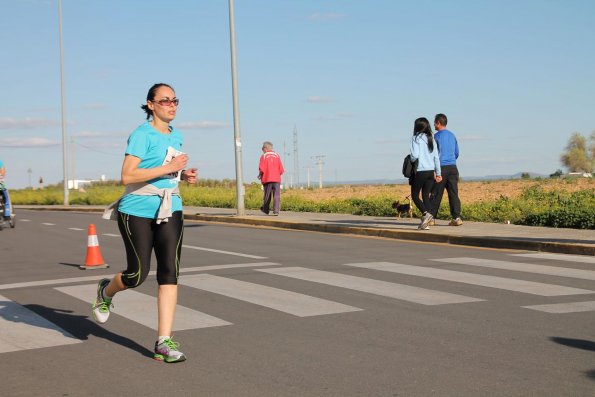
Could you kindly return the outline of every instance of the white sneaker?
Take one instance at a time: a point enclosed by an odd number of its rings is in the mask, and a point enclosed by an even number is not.
[[[186,360],[186,356],[179,349],[179,343],[175,342],[170,338],[166,338],[163,342],[159,343],[158,340],[155,344],[154,355],[154,359],[159,361],[163,361],[169,363],[181,362]]]
[[[108,319],[110,314],[110,307],[113,308],[113,304],[111,303],[111,299],[104,298],[103,291],[110,281],[109,279],[103,279],[99,281],[97,289],[97,297],[92,307],[92,313],[95,321],[101,324],[105,323]]]
[[[430,221],[433,220],[433,217],[431,213],[427,212],[426,212],[422,218],[419,226],[418,229],[423,230],[428,230]]]
[[[460,217],[457,217],[457,218],[450,221],[449,226],[460,226],[464,223],[463,222]]]

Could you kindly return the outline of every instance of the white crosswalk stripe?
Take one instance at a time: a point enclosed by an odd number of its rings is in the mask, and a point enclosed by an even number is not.
[[[511,255],[515,256],[533,258],[542,259],[546,259],[562,261],[579,262],[595,264],[595,257],[591,256],[583,255],[576,255],[560,254],[540,252],[538,253],[512,254]]]
[[[562,277],[575,278],[587,280],[595,280],[595,271],[550,266],[525,263],[511,262],[505,261],[463,257],[459,258],[453,258],[435,259],[435,261],[481,267],[493,268],[498,269],[539,274],[558,276]]]
[[[155,297],[140,293],[133,290],[127,290],[117,295],[113,300],[114,306],[112,312],[119,315],[155,330],[157,330],[157,316],[156,312],[157,300]],[[230,325],[231,323],[213,316],[183,306],[177,305],[173,331]],[[84,301],[89,302],[89,313],[91,310],[91,303],[96,295],[96,284],[81,285],[54,288],[59,291]]]
[[[81,343],[81,341],[56,325],[26,308],[0,295],[0,353],[42,348]]]
[[[316,270],[300,267],[286,267],[284,268],[254,269],[257,271],[278,275],[340,287],[373,294],[426,305],[436,305],[456,303],[475,302],[483,300],[465,296],[405,285],[377,280],[325,271]]]
[[[115,275],[111,274],[106,275],[102,275],[79,277],[60,279],[55,279],[5,284],[0,284],[0,290],[34,287],[45,286],[93,281],[98,281],[104,278],[111,278]],[[179,273],[217,270],[226,269],[245,268],[267,266],[278,266],[278,263],[268,262],[256,262],[258,263],[217,265],[181,268]],[[148,276],[154,276],[157,271],[150,271]]]
[[[595,311],[595,301],[587,301],[583,302],[572,302],[568,303],[548,304],[539,305],[523,306],[525,308],[555,314],[573,313],[580,312]]]
[[[222,295],[244,301],[301,317],[313,316],[356,311],[363,310],[358,308],[294,292],[279,289],[267,286],[206,274],[184,276],[180,281],[180,284]]]
[[[183,244],[182,247],[187,249],[191,249],[212,252],[222,254],[231,255],[249,258],[256,259],[266,259],[266,257],[259,256],[229,251],[226,251],[208,248],[194,246]]]
[[[370,263],[359,263],[347,264],[347,266],[357,267],[410,275],[456,282],[512,291],[543,296],[557,296],[595,293],[594,291],[562,286],[501,277],[462,272],[435,268],[406,265],[387,262],[374,262]]]

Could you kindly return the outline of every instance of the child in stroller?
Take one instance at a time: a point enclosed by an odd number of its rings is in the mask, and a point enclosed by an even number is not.
[[[3,182],[0,181],[0,231],[5,225],[7,221],[11,228],[15,227],[14,215],[12,211],[12,207],[8,191],[5,186]]]

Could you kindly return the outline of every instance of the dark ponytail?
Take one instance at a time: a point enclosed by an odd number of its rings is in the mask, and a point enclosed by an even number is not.
[[[416,137],[421,134],[425,134],[427,138],[427,142],[429,153],[433,152],[434,148],[433,139],[433,134],[429,122],[424,116],[415,120],[413,133]]]
[[[153,101],[155,97],[156,93],[156,92],[160,87],[164,86],[169,88],[175,91],[170,85],[163,83],[157,83],[152,86],[149,90],[147,96],[147,101]],[[141,108],[146,114],[146,119],[149,120],[153,115],[153,111],[149,108],[147,104],[143,104],[142,106],[141,104]]]

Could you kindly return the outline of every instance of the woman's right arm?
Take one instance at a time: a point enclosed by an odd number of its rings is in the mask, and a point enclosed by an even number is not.
[[[126,185],[134,183],[145,182],[171,173],[180,171],[186,167],[188,160],[188,156],[184,154],[173,158],[172,161],[164,165],[152,168],[138,168],[141,161],[141,158],[131,155],[126,155],[122,167],[121,175],[122,183]]]

